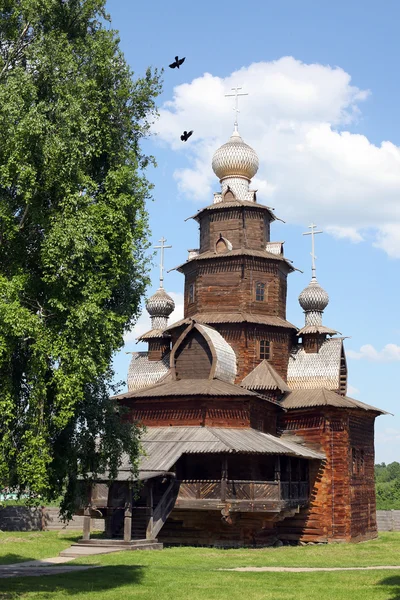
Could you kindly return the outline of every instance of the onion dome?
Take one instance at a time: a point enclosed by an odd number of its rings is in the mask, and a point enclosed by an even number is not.
[[[166,292],[161,286],[146,302],[146,307],[151,319],[152,325],[152,329],[163,329],[167,326],[168,318],[175,308],[175,302]]]
[[[314,276],[309,284],[299,295],[299,302],[305,314],[306,325],[318,325],[322,324],[322,314],[329,302],[329,297],[327,293],[319,284],[316,278]]]
[[[212,161],[212,168],[217,177],[221,180],[229,178],[241,177],[250,180],[254,177],[258,170],[259,164],[259,160],[255,151],[243,141],[235,125],[235,129],[229,141],[220,147],[214,154]]]

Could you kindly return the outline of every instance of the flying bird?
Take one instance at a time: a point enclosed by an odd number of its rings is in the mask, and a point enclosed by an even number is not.
[[[181,65],[182,65],[185,60],[185,57],[184,57],[180,59],[179,58],[178,56],[175,57],[175,61],[168,66],[173,69],[176,68],[178,68],[179,69]]]
[[[193,130],[189,131],[190,132],[184,131],[183,133],[180,137],[181,141],[186,142],[193,133]]]

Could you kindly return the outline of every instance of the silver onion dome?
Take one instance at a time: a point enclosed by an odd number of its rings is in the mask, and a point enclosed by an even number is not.
[[[175,307],[175,303],[173,299],[168,295],[164,289],[160,287],[146,302],[146,307],[148,312],[151,317],[164,317],[168,318],[173,311]]]
[[[327,293],[319,284],[314,276],[309,284],[299,295],[299,302],[305,314],[306,325],[318,325],[322,324],[322,314],[329,302],[329,297]]]
[[[317,310],[322,312],[325,309],[329,302],[329,297],[326,291],[321,287],[316,279],[312,279],[309,285],[300,293],[299,298],[299,302],[304,311]]]
[[[249,145],[244,142],[239,134],[236,125],[235,129],[229,141],[221,146],[214,154],[212,161],[212,168],[217,177],[221,180],[228,178],[233,178],[238,177],[250,180],[254,177],[258,170],[259,164],[259,160],[257,154]]]

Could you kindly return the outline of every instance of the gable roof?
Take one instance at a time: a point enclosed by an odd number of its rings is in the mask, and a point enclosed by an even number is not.
[[[341,408],[356,408],[368,411],[372,411],[381,414],[390,414],[382,410],[346,396],[342,396],[331,390],[322,388],[320,389],[304,389],[292,391],[285,397],[281,403],[282,406],[288,410],[298,408],[306,408],[322,406],[331,406]]]
[[[295,346],[292,351],[289,357],[287,382],[289,387],[294,390],[303,389],[327,388],[333,390],[340,390],[340,373],[343,345],[343,338],[332,338],[324,340],[317,353],[307,353],[304,349],[302,345]]]
[[[252,390],[280,390],[281,392],[290,391],[290,389],[286,383],[267,360],[263,360],[257,367],[242,380],[241,387]]]

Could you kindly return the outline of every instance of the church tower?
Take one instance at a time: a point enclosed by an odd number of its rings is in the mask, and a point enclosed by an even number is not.
[[[241,137],[236,123],[230,140],[218,149],[213,156],[212,167],[220,181],[221,191],[214,194],[214,203],[200,210],[192,217],[199,225],[200,233],[199,248],[189,251],[188,261],[176,268],[185,276],[184,309],[184,319],[168,328],[174,342],[190,320],[213,326],[233,348],[238,360],[237,384],[264,360],[268,360],[281,378],[286,379],[290,351],[297,328],[286,320],[287,275],[295,269],[284,256],[283,243],[270,241],[270,225],[276,218],[271,208],[257,202],[256,191],[251,188],[251,180],[257,173],[259,162],[257,154]]]

